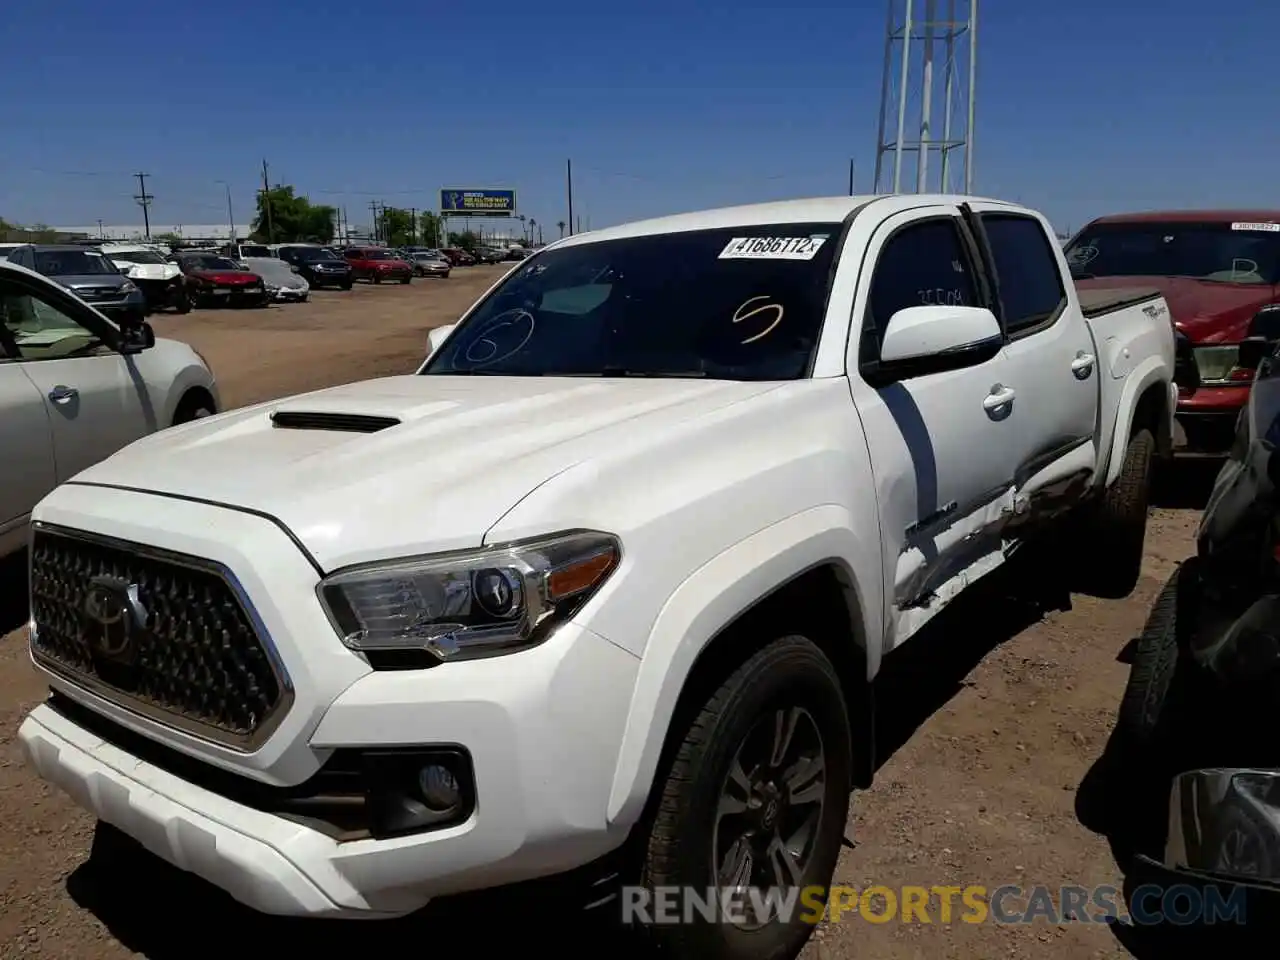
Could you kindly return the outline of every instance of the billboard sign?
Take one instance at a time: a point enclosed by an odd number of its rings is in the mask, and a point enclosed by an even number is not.
[[[515,190],[499,189],[443,189],[441,193],[440,209],[443,216],[466,217],[513,217],[516,213]]]

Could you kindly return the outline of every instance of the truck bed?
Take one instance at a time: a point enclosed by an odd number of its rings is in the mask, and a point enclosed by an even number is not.
[[[1102,289],[1081,289],[1077,284],[1077,292],[1082,312],[1086,318],[1092,319],[1107,313],[1162,296],[1157,289],[1145,287],[1133,287]]]

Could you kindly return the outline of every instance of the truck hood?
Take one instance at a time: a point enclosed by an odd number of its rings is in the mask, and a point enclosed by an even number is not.
[[[1076,282],[1079,289],[1111,289],[1137,286],[1154,287],[1161,292],[1169,306],[1176,327],[1194,343],[1235,343],[1246,338],[1250,321],[1259,308],[1277,300],[1277,289],[1268,285],[1242,285],[1210,282],[1178,277],[1145,276],[1141,277],[1107,277],[1083,279]]]
[[[73,482],[107,484],[209,501],[264,513],[284,523],[326,572],[352,563],[479,546],[488,529],[538,485],[561,472],[611,449],[634,430],[662,431],[777,388],[778,384],[693,380],[492,377],[408,375],[361,382],[221,414],[148,436],[78,475]]]

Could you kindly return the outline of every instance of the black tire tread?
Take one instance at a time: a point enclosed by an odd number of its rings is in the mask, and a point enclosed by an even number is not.
[[[1084,592],[1110,599],[1122,599],[1132,593],[1140,577],[1146,529],[1152,467],[1156,447],[1154,437],[1148,429],[1140,428],[1130,438],[1119,475],[1097,504],[1085,529],[1078,563],[1082,571]]]
[[[1178,613],[1182,568],[1164,584],[1152,607],[1134,650],[1129,676],[1119,709],[1117,731],[1127,747],[1144,750],[1154,743],[1162,714],[1170,693],[1179,658],[1178,627]]]

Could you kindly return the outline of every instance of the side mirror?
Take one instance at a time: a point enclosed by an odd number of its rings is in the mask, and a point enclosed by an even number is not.
[[[1251,321],[1248,333],[1249,338],[1261,338],[1274,343],[1280,341],[1280,304],[1268,304],[1257,311]]]
[[[991,311],[984,308],[957,306],[917,306],[899,310],[890,317],[882,339],[879,362],[863,373],[868,379],[882,383],[977,365],[995,357],[1003,346],[1004,338],[998,321]]]
[[[1236,366],[1243,369],[1255,370],[1261,365],[1262,361],[1280,345],[1280,341],[1273,341],[1261,336],[1251,336],[1240,343]]]
[[[457,324],[447,324],[430,330],[428,336],[428,348],[427,357],[430,358],[440,347],[453,331]]]
[[[121,326],[118,350],[122,355],[135,355],[155,346],[156,340],[154,330],[148,322],[142,320],[129,323]]]

